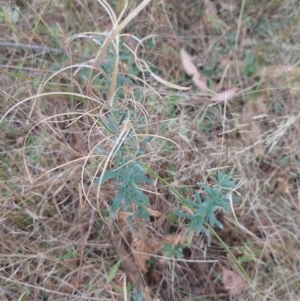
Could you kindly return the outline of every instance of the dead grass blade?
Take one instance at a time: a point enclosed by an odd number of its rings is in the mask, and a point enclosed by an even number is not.
[[[285,76],[293,77],[300,76],[300,68],[296,66],[290,66],[278,65],[274,65],[276,66],[267,67],[263,68],[259,73],[259,76],[272,78],[276,78],[280,77]]]
[[[180,50],[180,55],[183,67],[185,71],[188,75],[192,77],[193,83],[198,87],[201,92],[208,92],[209,90],[206,77],[200,73],[200,72],[193,62],[191,56],[183,49]],[[211,97],[210,101],[215,102],[222,102],[227,101],[233,98],[236,94],[238,90],[236,87],[233,87],[229,89],[228,90],[217,93],[216,93]]]
[[[237,92],[237,88],[235,87],[233,87],[229,89],[215,94],[211,99],[211,101],[218,102],[223,102],[227,101],[231,99],[235,96]]]
[[[264,101],[263,97],[259,97],[254,103],[247,103],[243,108],[241,121],[243,125],[245,132],[242,133],[242,137],[246,144],[249,145],[253,145],[255,150],[260,153],[263,152],[263,146],[261,140],[261,136],[262,134],[260,129],[258,125],[255,123],[254,118],[256,118],[262,115],[264,115],[268,113],[268,109]]]
[[[220,3],[219,3],[222,9],[227,10],[231,12],[233,12],[237,10],[237,5],[233,3],[224,1],[220,1]]]
[[[191,56],[183,49],[181,49],[180,54],[182,64],[186,73],[190,76],[191,76],[194,83],[202,92],[206,92],[209,90],[208,89],[206,81],[206,77],[201,74],[193,62]]]
[[[101,53],[99,56],[99,60],[102,61],[108,47],[111,42],[115,39],[118,34],[122,30],[147,6],[151,1],[152,0],[144,0],[131,12],[128,15],[123,21],[118,24],[114,23],[114,28],[109,36],[102,46]],[[109,5],[104,1],[99,1],[103,6],[106,10],[108,12]],[[115,22],[116,22],[115,18],[111,19],[112,23],[115,19]],[[120,14],[123,15],[123,14],[124,13]]]
[[[183,49],[181,49],[180,54],[182,63],[185,70],[188,75],[193,77],[194,75],[198,76],[198,72],[197,68],[192,61],[192,59],[188,53]]]

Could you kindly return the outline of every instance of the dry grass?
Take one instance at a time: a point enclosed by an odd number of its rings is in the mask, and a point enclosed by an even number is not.
[[[111,1],[112,12],[110,17],[99,1],[22,1],[0,1],[0,118],[4,117],[0,125],[0,295],[3,300],[128,300],[134,287],[144,291],[150,300],[300,300],[299,225],[300,221],[299,194],[300,93],[299,88],[299,1],[286,0],[282,1],[202,1],[152,1],[136,16],[130,12],[136,11],[135,1],[130,1],[121,23],[116,21],[114,34],[119,40],[118,31],[125,28],[125,32],[141,39],[148,37],[136,53],[151,67],[153,75],[148,71],[131,85],[125,85],[123,101],[118,103],[124,111],[132,105],[145,120],[144,135],[156,136],[140,159],[181,193],[188,196],[198,181],[207,182],[216,170],[231,171],[240,183],[240,201],[234,205],[237,221],[231,214],[223,216],[224,230],[217,232],[242,265],[251,280],[244,292],[234,297],[223,286],[221,279],[222,267],[238,271],[238,267],[216,238],[209,246],[204,237],[193,238],[190,248],[185,248],[183,260],[166,260],[162,247],[165,242],[176,244],[182,241],[184,226],[170,213],[174,207],[178,208],[178,200],[163,184],[154,178],[154,184],[143,187],[149,198],[153,216],[143,227],[144,238],[129,229],[126,213],[114,222],[106,213],[116,193],[116,187],[109,181],[99,189],[93,183],[103,167],[109,169],[110,159],[95,150],[98,145],[112,154],[118,145],[96,119],[100,116],[105,123],[113,108],[111,104],[119,78],[113,77],[109,92],[103,92],[104,81],[96,82],[102,70],[97,62],[107,63],[105,53],[87,36],[94,32],[99,37],[112,28],[113,12],[119,16],[126,1]],[[180,48],[185,48],[193,57],[193,61],[207,78],[209,88],[217,92],[238,86],[236,97],[225,103],[212,103],[209,95],[196,89],[184,90],[172,89],[171,84],[185,88],[193,82],[185,75],[180,60]],[[134,139],[138,142],[138,123],[121,124],[120,130],[124,135],[132,130]],[[125,75],[129,67],[122,60],[117,66]],[[137,43],[132,38],[125,41],[133,50]],[[143,92],[142,102],[134,98],[139,90]],[[83,63],[89,72],[82,72]],[[255,287],[259,295],[255,294],[251,285]]]

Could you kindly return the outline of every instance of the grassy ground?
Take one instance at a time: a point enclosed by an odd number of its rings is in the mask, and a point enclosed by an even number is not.
[[[299,67],[299,0],[269,1],[246,0],[202,1],[151,1],[138,15],[132,16],[140,1],[128,1],[128,7],[117,26],[126,25],[121,32],[129,35],[115,40],[116,51],[111,43],[104,53],[99,51],[112,27],[113,15],[104,1],[17,0],[0,2],[0,138],[0,300],[139,300],[134,291],[144,292],[147,300],[300,300],[299,247],[300,200],[299,187],[300,180]],[[234,214],[218,212],[219,219],[225,227],[217,230],[209,244],[204,234],[196,237],[186,244],[186,222],[171,213],[180,206],[172,188],[189,199],[200,181],[211,185],[218,170],[232,175],[238,185],[239,200],[234,204]],[[99,187],[94,183],[103,171],[112,168],[112,155],[118,152],[116,148],[124,137],[129,141],[124,156],[133,150],[139,161],[152,169],[147,174],[154,182],[142,185],[142,191],[148,196],[150,217],[146,223],[139,223],[140,231],[134,230],[128,221],[128,212],[118,212],[115,219],[109,214],[112,202],[118,192],[114,180],[109,180]],[[199,71],[207,80],[208,92],[200,91],[183,69],[179,54],[182,47],[190,54]],[[241,275],[246,282],[245,289],[234,292],[224,287],[224,270],[231,270]],[[184,244],[182,259],[168,259],[162,247],[167,243],[174,246]],[[213,102],[210,93],[230,92],[234,86],[236,92],[229,101]],[[125,1],[108,1],[117,19],[125,5]],[[145,137],[153,137],[142,154],[137,154]],[[133,36],[144,40],[144,47],[134,48],[139,44]],[[173,89],[171,84],[192,89]],[[120,63],[112,65],[118,52]],[[119,121],[115,129],[112,115]]]

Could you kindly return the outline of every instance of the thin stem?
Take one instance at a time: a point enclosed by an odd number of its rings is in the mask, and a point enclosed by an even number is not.
[[[57,54],[65,54],[69,57],[69,53],[62,49],[55,48],[46,46],[47,45],[31,44],[24,44],[15,42],[3,41],[0,40],[0,47],[7,47],[23,49],[29,49],[35,51],[47,52]],[[72,53],[73,56],[79,57],[85,59],[91,59],[91,57],[84,56],[76,53],[74,54]]]
[[[33,50],[38,51],[50,52],[59,54],[62,53],[66,53],[64,50],[50,47],[44,45],[40,45],[34,44],[32,45],[19,43],[4,41],[0,41],[0,46],[7,47],[18,48],[25,49],[29,49]]]

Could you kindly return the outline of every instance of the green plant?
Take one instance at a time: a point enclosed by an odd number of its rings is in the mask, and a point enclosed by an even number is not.
[[[227,211],[230,209],[230,199],[228,195],[233,189],[235,185],[234,181],[230,180],[230,174],[224,174],[218,170],[217,178],[211,177],[216,183],[211,187],[202,182],[198,184],[205,190],[206,196],[202,200],[199,192],[195,191],[195,202],[189,199],[185,199],[185,204],[188,205],[192,212],[191,213],[187,213],[180,211],[175,212],[178,216],[189,220],[189,224],[190,231],[194,232],[197,236],[201,232],[205,233],[209,240],[210,238],[210,234],[206,226],[206,221],[208,221],[211,226],[217,225],[220,228],[224,228],[220,221],[217,220],[215,216],[215,210],[220,207]]]
[[[137,217],[145,222],[149,217],[149,198],[142,187],[144,183],[151,185],[152,181],[147,175],[147,171],[157,178],[153,170],[146,165],[141,159],[145,152],[147,143],[153,140],[154,135],[149,135],[146,116],[141,109],[143,99],[142,86],[131,90],[134,101],[129,101],[124,106],[124,96],[126,92],[124,86],[124,80],[132,75],[135,79],[139,73],[136,69],[139,65],[138,61],[129,50],[124,47],[124,43],[120,42],[120,54],[119,58],[121,62],[126,64],[129,73],[121,76],[122,63],[116,70],[116,56],[114,47],[110,46],[106,49],[109,60],[102,66],[105,71],[102,94],[109,95],[113,83],[112,79],[116,78],[115,91],[111,100],[112,105],[105,119],[99,118],[95,121],[106,135],[114,142],[111,150],[103,149],[100,145],[96,148],[100,155],[106,157],[106,163],[101,165],[102,171],[101,176],[96,178],[95,185],[98,187],[112,179],[118,193],[112,201],[109,213],[114,220],[118,217],[118,212],[126,212],[131,226]],[[177,196],[184,210],[188,209],[191,212],[175,211],[176,215],[189,221],[188,225],[191,233],[198,235],[201,231],[210,239],[207,223],[222,228],[222,223],[215,218],[215,209],[220,207],[227,211],[230,209],[230,201],[228,195],[234,188],[235,184],[231,179],[231,174],[224,174],[219,171],[216,178],[212,177],[215,183],[212,188],[204,183],[198,183],[207,195],[201,197],[197,191],[194,192],[195,200],[186,199],[185,194],[190,195],[192,191],[177,192]],[[117,69],[119,74],[113,76]],[[171,143],[167,139],[165,143]],[[169,250],[168,254],[174,252]]]
[[[140,189],[138,185],[141,185],[143,181],[150,184],[151,180],[146,176],[144,167],[139,161],[135,162],[129,163],[131,157],[124,158],[122,156],[125,150],[124,147],[120,147],[119,157],[120,155],[122,159],[116,162],[116,168],[106,171],[103,176],[101,183],[103,183],[109,179],[114,179],[118,190],[118,194],[114,199],[111,206],[111,213],[113,218],[115,218],[117,211],[121,209],[124,211],[131,213],[130,218],[133,222],[136,216],[145,219],[149,216],[149,212],[147,210],[147,206],[149,206],[149,201],[147,195]],[[100,179],[97,180],[97,185],[101,184],[100,183]]]
[[[161,181],[177,198],[180,209],[174,212],[177,217],[187,220],[190,236],[197,235],[202,232],[210,239],[211,232],[215,233],[212,226],[223,227],[221,223],[215,216],[216,209],[220,207],[227,211],[230,210],[231,194],[235,186],[230,174],[224,174],[219,171],[216,178],[211,177],[215,183],[211,187],[202,182],[198,185],[204,190],[201,192],[184,189],[177,190],[158,175],[144,162],[146,147],[149,142],[155,145],[157,141],[149,130],[148,124],[153,123],[144,107],[147,97],[145,91],[149,88],[145,78],[151,75],[157,80],[158,75],[154,74],[146,62],[137,58],[137,54],[130,50],[125,44],[121,37],[114,43],[113,39],[104,35],[105,39],[90,36],[86,37],[102,47],[97,59],[100,63],[101,71],[92,68],[87,64],[83,65],[78,72],[79,81],[84,85],[91,84],[98,88],[105,107],[100,116],[93,115],[94,122],[105,137],[104,141],[110,143],[98,144],[95,148],[102,160],[99,164],[100,176],[95,177],[95,184],[101,192],[101,187],[109,181],[115,188],[116,194],[106,212],[114,220],[118,220],[120,212],[126,215],[131,229],[139,223],[147,223],[151,211],[148,197],[143,186],[153,184],[151,178]],[[162,251],[170,258],[182,258],[182,248],[187,245],[173,243],[175,244],[164,244]],[[144,296],[134,288],[133,293],[133,300],[143,300]],[[172,144],[167,153],[172,153],[173,145],[170,139],[165,139],[166,144]],[[177,103],[177,99],[170,97],[170,107]],[[176,118],[176,111],[174,110],[167,117]],[[190,200],[189,196],[193,193],[195,197]],[[174,178],[176,173],[176,164],[175,166]]]
[[[153,137],[144,138],[138,146],[130,135],[133,131],[129,131],[123,138],[117,148],[117,150],[111,159],[113,163],[113,168],[105,171],[95,182],[96,186],[103,184],[110,179],[113,179],[118,191],[117,196],[113,199],[111,207],[111,217],[116,218],[118,210],[121,210],[130,213],[130,221],[133,222],[136,217],[146,220],[149,216],[149,212],[147,209],[150,204],[147,196],[141,188],[142,183],[152,184],[151,178],[147,177],[145,165],[137,159],[145,151],[146,143],[151,141]],[[224,226],[215,218],[215,210],[220,207],[227,211],[230,209],[230,200],[229,195],[235,187],[235,183],[231,178],[231,173],[224,174],[218,170],[217,178],[212,177],[215,184],[211,187],[202,182],[199,184],[207,195],[201,198],[199,192],[195,190],[195,201],[182,197],[181,202],[184,207],[189,209],[192,213],[187,213],[180,211],[176,211],[175,214],[190,221],[188,224],[190,231],[198,235],[202,231],[210,240],[210,235],[206,225],[207,221],[212,226],[217,225],[220,229]],[[110,131],[116,132],[117,128],[117,123],[110,117]],[[98,147],[98,151],[102,154],[108,154],[103,150]]]
[[[176,245],[166,244],[167,243],[163,244],[162,252],[164,252],[165,256],[169,258],[173,258],[171,257],[178,258],[183,258],[182,249],[186,247],[186,245],[180,244]]]
[[[144,120],[142,117],[138,118],[138,114],[134,108],[129,106],[128,108],[117,109],[113,110],[111,114],[107,114],[107,124],[105,125],[103,121],[99,121],[113,137],[117,144],[114,152],[110,158],[110,164],[112,168],[105,170],[100,177],[96,178],[95,185],[98,186],[103,184],[108,180],[112,179],[117,188],[118,193],[112,202],[110,211],[111,217],[116,218],[119,210],[130,213],[129,218],[132,224],[136,217],[146,220],[149,216],[149,199],[141,187],[142,183],[152,184],[151,179],[146,175],[147,171],[143,162],[138,159],[145,152],[146,146],[152,139],[152,135],[138,142],[137,134],[144,130]],[[202,199],[199,193],[195,190],[195,202],[182,196],[182,205],[191,210],[191,214],[180,211],[175,212],[178,216],[189,220],[189,230],[197,235],[203,231],[209,239],[210,235],[205,223],[208,222],[212,226],[216,225],[222,229],[222,225],[215,217],[215,212],[216,208],[220,207],[227,211],[230,209],[230,200],[227,194],[234,189],[235,183],[231,179],[231,174],[224,174],[218,170],[217,178],[211,177],[216,183],[211,187],[202,182],[199,184],[203,189],[206,194]],[[136,125],[134,131],[132,128],[125,132],[118,130],[125,119],[135,120]],[[107,151],[99,147],[96,148],[101,155],[110,156]]]
[[[144,292],[138,292],[135,288],[133,291],[133,300],[136,301],[146,301],[146,298]]]
[[[133,222],[137,216],[145,220],[149,217],[149,213],[147,209],[149,205],[149,201],[147,196],[140,187],[144,182],[148,184],[152,183],[151,179],[146,176],[146,171],[143,164],[137,158],[144,153],[147,143],[151,141],[152,137],[147,137],[139,141],[137,135],[145,129],[144,122],[144,117],[139,117],[138,111],[130,106],[127,108],[118,108],[111,111],[107,116],[108,124],[100,121],[116,144],[115,146],[116,150],[110,158],[112,168],[104,171],[101,177],[97,178],[95,182],[96,186],[103,184],[108,180],[113,179],[118,191],[117,196],[113,199],[110,213],[113,218],[117,218],[117,212],[121,210],[130,214],[130,221]],[[126,119],[138,125],[125,132],[119,129],[123,127],[123,123]],[[97,150],[102,155],[110,156],[108,152],[98,146]]]

